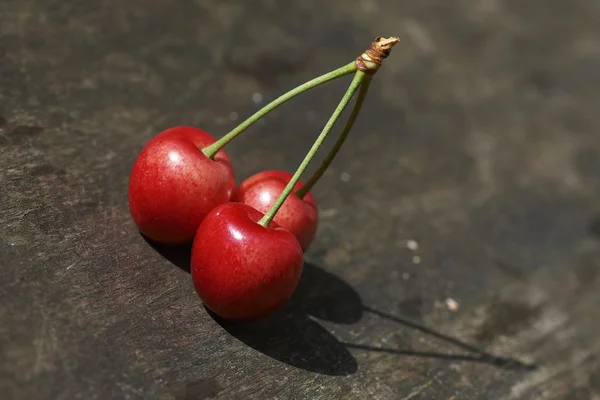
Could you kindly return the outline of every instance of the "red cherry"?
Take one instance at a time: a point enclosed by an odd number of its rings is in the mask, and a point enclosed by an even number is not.
[[[155,136],[142,150],[134,164],[129,180],[129,202],[131,214],[140,231],[149,238],[158,242],[170,244],[178,244],[192,241],[195,233],[205,216],[217,206],[230,200],[235,186],[235,178],[230,158],[223,150],[219,151],[212,160],[203,153],[201,149],[215,142],[215,138],[202,130],[194,127],[181,126],[168,129]]]
[[[195,288],[199,296],[208,308],[221,317],[230,320],[251,320],[267,316],[282,306],[290,298],[298,283],[303,270],[303,254],[300,244],[291,233],[272,222],[268,228],[256,223],[263,217],[262,213],[243,203],[226,203],[219,206],[206,216],[199,228],[192,246],[191,273]]]
[[[292,233],[297,239],[305,252],[309,248],[316,234],[318,223],[318,210],[315,199],[309,191],[302,199],[292,192],[274,217],[274,222]],[[242,182],[233,195],[233,201],[244,203],[264,213],[268,212],[293,176],[289,172],[278,170],[267,170],[254,175]],[[298,182],[294,188],[294,191],[302,187],[304,183]]]

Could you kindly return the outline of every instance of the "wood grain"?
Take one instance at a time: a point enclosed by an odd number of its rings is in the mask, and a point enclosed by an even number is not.
[[[600,399],[600,228],[600,125],[597,115],[600,104],[600,3],[583,0],[422,2],[389,0],[352,2],[191,1],[144,0],[89,2],[58,0],[3,0],[0,5],[0,392],[3,399],[495,399]],[[128,173],[139,150],[154,134],[170,126],[191,123],[219,136],[257,109],[255,92],[267,99],[354,58],[378,35],[399,35],[402,39],[377,75],[363,111],[344,149],[314,191],[322,216],[315,245],[308,253],[302,283],[289,305],[269,319],[241,326],[228,324],[208,314],[195,294],[189,275],[188,248],[165,249],[144,241],[130,219],[127,202]],[[268,116],[228,148],[240,180],[267,167],[294,171],[342,94],[346,80],[306,94]]]

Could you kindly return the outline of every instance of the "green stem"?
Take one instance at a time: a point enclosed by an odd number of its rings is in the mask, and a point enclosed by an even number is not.
[[[311,80],[295,88],[274,100],[258,111],[231,131],[209,146],[206,147],[202,150],[207,157],[213,159],[217,152],[220,150],[232,140],[260,119],[279,106],[298,95],[310,89],[335,79],[348,75],[358,70],[355,61],[335,70]]]
[[[355,121],[358,116],[363,103],[368,91],[371,81],[372,76],[367,75],[362,82],[354,107],[339,137],[327,156],[320,166],[302,188],[296,191],[295,194],[302,199],[314,186],[328,168],[334,159],[344,143],[348,135],[352,128]]]
[[[320,134],[293,176],[286,186],[284,190],[270,209],[258,223],[266,227],[268,227],[278,211],[292,191],[294,187],[300,179],[301,176],[321,146],[334,125],[350,101],[353,96],[359,88],[366,75],[363,71],[357,70],[353,79],[345,94]]]

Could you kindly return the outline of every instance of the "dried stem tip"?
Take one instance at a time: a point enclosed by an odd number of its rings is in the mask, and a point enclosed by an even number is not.
[[[400,39],[396,37],[385,38],[381,37],[377,37],[374,42],[372,42],[369,48],[356,59],[356,65],[359,70],[367,73],[374,74],[379,68],[381,66],[382,60],[388,56],[392,48]]]

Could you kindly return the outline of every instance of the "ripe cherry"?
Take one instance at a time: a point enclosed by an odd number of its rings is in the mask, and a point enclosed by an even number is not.
[[[264,215],[255,209],[243,203],[226,203],[217,207],[207,215],[198,230],[192,246],[191,273],[195,288],[199,296],[208,308],[221,317],[230,320],[250,320],[264,317],[280,308],[292,295],[299,281],[303,266],[303,254],[301,246],[291,233],[273,223],[266,227],[258,223]]]
[[[181,126],[168,129],[160,133],[150,140],[142,150],[135,162],[130,176],[129,187],[129,202],[131,214],[139,230],[149,238],[157,242],[171,244],[178,244],[192,241],[195,233],[205,216],[217,206],[230,200],[235,186],[235,177],[229,156],[222,150],[218,151],[212,159],[203,153],[202,149],[215,142],[215,138],[204,131],[195,127]]]
[[[318,223],[318,209],[312,193],[308,193],[302,198],[293,192],[285,201],[275,216],[273,221],[293,234],[305,251],[309,248],[316,234]],[[294,175],[282,170],[267,170],[254,175],[242,182],[233,194],[233,201],[244,203],[263,213],[268,212]],[[294,186],[294,190],[300,189],[304,184],[300,181]]]
[[[290,195],[300,182],[300,178],[355,93],[359,93],[353,112],[341,136],[345,137],[357,115],[371,78],[398,39],[392,38],[387,39],[379,37],[354,63],[333,73],[342,75],[349,71],[356,71],[353,79],[340,102],[291,179],[286,175],[287,184],[265,214],[246,204],[238,202],[224,203],[213,209],[200,224],[192,245],[191,272],[196,291],[207,307],[221,317],[231,320],[246,320],[264,317],[281,307],[292,295],[298,284],[303,268],[303,249],[296,237],[289,231],[278,226],[274,220]],[[326,79],[321,77],[299,87],[278,98],[204,151],[207,155],[213,154],[256,120],[278,104],[301,92],[314,83]],[[339,140],[325,162],[306,186],[300,186],[294,194],[299,200],[304,197],[335,155],[344,139]]]

